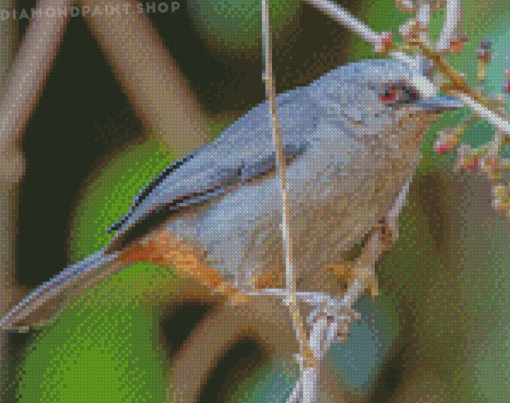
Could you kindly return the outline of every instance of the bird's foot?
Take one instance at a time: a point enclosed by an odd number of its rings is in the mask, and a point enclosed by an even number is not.
[[[310,328],[310,334],[308,340],[309,347],[315,359],[315,365],[311,365],[302,354],[298,354],[294,355],[295,360],[300,364],[300,375],[293,391],[287,400],[287,403],[313,403],[317,401],[319,382],[319,363],[326,355],[332,343],[346,341],[350,330],[350,324],[356,320],[360,319],[360,315],[347,306],[341,301],[337,301],[330,297],[326,298],[318,292],[314,299],[307,295],[305,299],[315,308],[306,320]]]
[[[322,357],[328,351],[329,347],[334,341],[345,341],[349,333],[349,324],[360,318],[359,314],[352,310],[348,302],[339,297],[335,297],[319,292],[297,292],[295,295],[297,302],[305,303],[313,309],[307,318],[307,324],[311,327],[310,335],[311,349],[316,357]],[[286,303],[291,296],[286,289],[264,289],[249,292],[247,296],[270,296],[282,298]]]
[[[310,347],[315,357],[320,359],[325,357],[330,348],[331,344],[346,341],[350,332],[350,324],[360,319],[361,315],[353,310],[342,301],[336,303],[320,303],[315,305],[313,311],[307,316],[307,324],[310,328],[310,335],[309,339]]]

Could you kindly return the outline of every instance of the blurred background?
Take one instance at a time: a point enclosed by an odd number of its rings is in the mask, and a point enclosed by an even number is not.
[[[378,273],[382,294],[376,301],[364,298],[354,306],[364,317],[353,328],[348,343],[333,346],[326,360],[324,401],[438,401],[440,395],[448,401],[508,401],[508,290],[509,229],[504,217],[490,210],[490,185],[480,176],[453,172],[451,158],[432,156],[432,144],[438,129],[459,120],[462,114],[450,114],[431,131],[424,144],[424,160],[412,185],[410,198],[401,220],[401,237],[396,247],[379,262]],[[15,282],[28,290],[51,278],[70,263],[83,258],[107,243],[110,236],[103,231],[126,212],[139,189],[187,148],[173,146],[172,127],[166,134],[156,133],[131,97],[128,79],[120,73],[106,50],[94,17],[71,17],[51,71],[47,77],[43,92],[22,134],[22,150],[26,159],[26,171],[19,185],[18,233],[16,240]],[[215,334],[203,326],[205,320],[227,330],[227,316],[214,300],[174,298],[186,283],[163,268],[138,264],[79,299],[53,325],[11,337],[12,350],[6,396],[13,401],[92,401],[98,396],[108,396],[109,401],[162,401],[167,397],[169,377],[180,378],[188,362],[175,360],[183,346]],[[194,144],[210,140],[264,98],[259,0],[181,0],[176,11],[157,12],[159,6],[170,3],[155,1],[156,11],[143,14],[187,83],[207,130]],[[307,84],[334,67],[365,58],[376,58],[370,47],[312,7],[298,1],[271,1],[274,69],[278,93]],[[266,329],[274,325],[268,312],[258,332],[235,337],[235,341],[222,348],[220,341],[229,337],[219,334],[214,367],[205,370],[197,402],[267,401],[269,395],[284,402],[295,380],[296,366],[283,359],[273,359]],[[450,56],[451,63],[476,83],[476,50],[481,37],[488,37],[497,49],[488,80],[493,92],[500,92],[499,82],[507,65],[509,6],[506,0],[463,1],[464,15],[462,30],[471,37],[463,53]],[[410,18],[396,8],[391,0],[346,0],[337,2],[376,30],[392,30],[398,40],[398,26]],[[482,122],[465,134],[465,140],[477,145],[493,136],[492,128]],[[19,43],[26,41],[30,19],[19,19]],[[438,11],[432,20],[431,33],[438,36],[444,15]],[[36,0],[18,0],[17,10],[36,8]],[[150,77],[154,66],[137,69]]]

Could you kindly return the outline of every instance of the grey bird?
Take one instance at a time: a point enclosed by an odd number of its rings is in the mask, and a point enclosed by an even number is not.
[[[336,68],[308,85],[280,94],[276,101],[279,116],[289,189],[290,227],[293,243],[293,257],[298,279],[323,269],[327,264],[341,259],[343,253],[362,240],[375,224],[388,213],[403,187],[412,177],[420,160],[420,151],[425,133],[441,111],[463,107],[457,99],[426,94],[423,88],[433,87],[427,76],[427,63],[410,64],[392,60],[369,60]],[[130,212],[108,229],[118,233],[105,248],[66,269],[31,293],[2,319],[0,325],[5,329],[49,319],[85,288],[120,268],[108,269],[126,247],[168,233],[199,251],[205,264],[218,270],[224,278],[246,293],[254,289],[257,278],[284,270],[280,224],[282,204],[268,106],[266,102],[253,108],[222,133],[218,139],[170,166],[144,188],[134,200]],[[50,310],[50,317],[38,311]]]

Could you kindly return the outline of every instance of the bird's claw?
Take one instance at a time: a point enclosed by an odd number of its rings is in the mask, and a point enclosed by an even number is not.
[[[311,326],[321,317],[327,318],[329,322],[350,321],[357,319],[357,313],[348,307],[343,304],[337,303],[332,304],[330,303],[321,303],[320,305],[316,305],[314,310],[310,314],[307,319],[307,323]]]
[[[323,303],[316,307],[307,318],[307,323],[311,329],[311,334],[316,333],[320,338],[319,345],[314,348],[314,354],[318,357],[324,357],[327,353],[332,343],[346,341],[350,332],[350,324],[355,321],[361,318],[360,313],[356,312],[352,309],[344,305]]]

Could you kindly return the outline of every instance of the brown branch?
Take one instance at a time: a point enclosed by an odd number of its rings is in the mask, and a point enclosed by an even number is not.
[[[209,137],[206,123],[196,100],[191,94],[188,82],[183,76],[174,60],[158,39],[159,35],[151,25],[146,15],[133,13],[137,4],[120,0],[83,0],[82,4],[92,10],[97,6],[103,11],[95,15],[82,13],[101,49],[109,60],[117,78],[141,119],[144,126],[148,126],[157,138],[173,151],[175,157],[181,157],[202,146],[208,141]],[[109,9],[119,7],[118,13],[104,13],[106,5]]]
[[[18,41],[17,20],[8,19],[2,22],[1,86],[2,92],[0,111],[0,210],[2,232],[0,247],[0,315],[2,316],[18,301],[25,290],[15,284],[14,274],[15,262],[14,248],[17,231],[18,199],[19,184],[25,169],[25,161],[20,148],[21,137],[25,126],[36,104],[50,70],[68,19],[55,12],[55,15],[33,20],[28,29],[26,37],[35,39],[25,41],[14,62]],[[6,332],[2,330],[0,334],[0,390],[4,390],[7,374],[8,345]],[[46,0],[39,3],[38,8],[51,7],[56,9],[70,4],[70,0]],[[12,11],[17,3],[13,0],[9,4]]]

